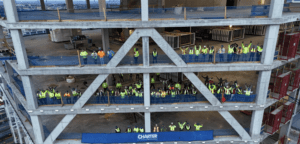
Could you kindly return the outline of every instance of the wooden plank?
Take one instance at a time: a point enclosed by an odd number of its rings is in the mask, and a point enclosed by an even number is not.
[[[225,6],[224,20],[225,19],[227,19],[227,7]]]
[[[59,20],[57,21],[61,22],[61,19],[59,9],[57,7],[58,17]]]
[[[186,8],[184,8],[184,20],[187,20],[186,13]]]

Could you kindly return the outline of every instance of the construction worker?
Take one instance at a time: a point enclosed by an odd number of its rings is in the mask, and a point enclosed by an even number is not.
[[[105,95],[102,89],[101,89],[98,95],[100,98],[99,104],[100,103],[105,103]]]
[[[225,95],[230,95],[232,93],[230,92],[232,88],[227,85],[228,86],[224,87],[225,93]]]
[[[208,87],[212,94],[216,93],[215,92],[215,87],[212,85],[210,83]]]
[[[166,102],[165,96],[166,98],[167,92],[163,89],[161,92],[161,101],[159,102],[164,103]]]
[[[57,91],[54,93],[54,95],[56,99],[55,100],[55,104],[61,104],[61,93]]]
[[[139,93],[139,100],[141,104],[143,101],[143,90],[140,90]]]
[[[193,47],[190,47],[189,54],[189,62],[193,62],[193,58],[194,54]]]
[[[185,127],[187,131],[190,131],[191,127],[188,122]]]
[[[237,93],[238,94],[243,94],[242,89],[242,87],[237,87],[237,91],[236,89]]]
[[[71,103],[71,96],[69,92],[67,90],[65,94],[64,95],[64,96],[66,99],[66,103],[69,104]]]
[[[177,126],[172,124],[174,123],[172,121],[170,126],[169,124],[170,131],[175,131],[176,127]]]
[[[244,45],[244,42],[242,42],[243,54],[243,61],[248,61],[249,60],[248,55],[250,49],[252,44],[252,42],[251,40],[249,45],[247,44]]]
[[[202,56],[202,62],[206,62],[206,57],[208,53],[208,49],[204,44],[204,48],[202,50],[203,55]]]
[[[167,129],[164,125],[163,123],[162,126],[160,130],[162,132],[166,132],[167,130]]]
[[[121,72],[119,75],[119,78],[122,83],[123,81],[124,83],[124,76]]]
[[[133,130],[134,133],[139,133],[139,129],[136,125]]]
[[[221,47],[218,52],[219,54],[219,62],[224,62],[224,57],[225,49],[223,45],[221,45]]]
[[[176,89],[181,90],[181,86],[180,82],[178,82],[175,84],[175,88],[178,88]]]
[[[142,86],[142,84],[140,83],[136,83],[135,85],[138,91],[140,91]]]
[[[155,90],[155,80],[153,76],[151,76],[151,80],[150,87],[151,89],[153,87]]]
[[[259,42],[257,45],[257,50],[258,56],[257,57],[257,61],[260,61],[261,60],[261,56],[263,51],[263,45],[259,46]]]
[[[176,92],[173,88],[171,91],[171,103],[174,103],[176,100]]]
[[[121,129],[117,126],[115,128],[115,133],[121,133]]]
[[[233,52],[234,54],[234,48],[232,47],[231,46],[229,42],[228,47],[228,51],[227,60],[228,62],[232,62]]]
[[[156,124],[153,129],[153,132],[159,132],[160,129],[159,128],[157,124]]]
[[[195,124],[197,123],[194,124],[196,131],[200,131],[200,128],[204,126],[202,125],[198,124],[200,123]]]
[[[108,47],[108,51],[107,52],[109,60],[113,59],[112,58],[115,54],[115,52],[109,48]]]
[[[132,130],[130,126],[128,126],[127,130],[126,128],[126,133],[132,133]]]
[[[188,48],[183,48],[183,50],[180,46],[180,50],[182,51],[182,57],[183,61],[187,62],[186,61],[186,50],[187,52]]]
[[[250,96],[252,94],[250,93],[254,93],[251,91],[251,88],[246,88],[245,91],[244,91],[246,96]]]
[[[87,58],[88,52],[87,54],[86,50],[82,50],[80,54],[81,57],[83,58],[84,64],[87,64]]]
[[[199,62],[199,56],[201,53],[201,45],[199,45],[199,49],[198,50],[196,44],[194,48],[195,50],[195,62]]]
[[[120,91],[122,87],[122,85],[119,80],[116,85],[116,89],[120,92]]]
[[[251,49],[250,56],[249,62],[250,61],[255,61],[256,59],[254,57],[256,53],[256,50],[254,44]]]
[[[144,133],[144,128],[142,127],[140,127],[139,131],[140,133]]]
[[[138,48],[134,48],[134,58],[135,64],[138,64],[138,60],[139,54]]]
[[[153,61],[153,63],[157,63],[157,60],[158,54],[155,48],[152,53]]]
[[[77,88],[72,88],[71,90],[73,97],[73,103],[77,103],[76,102],[78,98],[78,93],[77,92],[78,86],[77,84]],[[70,89],[70,86],[69,87]]]
[[[94,58],[94,63],[97,64],[97,57],[98,57],[96,52],[94,50],[91,55],[92,57],[93,60]]]
[[[156,80],[159,81],[160,75],[160,73],[156,73]]]
[[[241,58],[239,57],[243,54],[243,50],[240,46],[238,50],[237,51],[237,55],[236,53],[237,56],[236,61],[243,61],[239,59]]]
[[[37,91],[37,95],[40,105],[44,105],[44,101],[43,98],[44,100],[42,93],[42,91]]]
[[[105,79],[103,83],[102,82],[102,87],[104,91],[105,94],[107,91],[108,85]]]
[[[125,93],[124,89],[121,93],[120,91],[121,99],[121,103],[124,104],[125,103],[124,98],[125,100]]]
[[[100,64],[103,65],[104,65],[104,60],[105,52],[101,49],[103,48],[99,47],[99,50],[97,54],[99,56],[100,60]]]
[[[109,93],[110,103],[115,103],[115,91],[112,89],[111,88]]]
[[[209,51],[209,58],[208,62],[213,62],[214,50],[214,46],[212,46]]]
[[[50,91],[48,92],[50,103],[50,104],[54,104],[55,100],[55,96],[54,98],[55,94],[55,93],[52,92],[54,91]]]
[[[178,124],[181,132],[182,131],[184,130],[184,125],[185,127],[186,122],[180,123],[178,120]]]

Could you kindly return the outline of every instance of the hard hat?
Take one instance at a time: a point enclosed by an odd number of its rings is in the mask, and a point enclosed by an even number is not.
[[[156,51],[155,47],[154,50],[155,51]]]
[[[138,51],[138,48],[136,48],[136,51]]]
[[[199,125],[199,123],[196,124]]]
[[[102,50],[102,48],[100,47],[98,47],[98,50]]]
[[[238,48],[241,49],[241,47]]]
[[[189,125],[189,123],[186,124]]]
[[[130,128],[130,126],[127,127]]]
[[[224,47],[222,44],[221,47]]]
[[[171,122],[171,125],[173,125],[173,122]]]
[[[134,127],[137,128],[137,126]]]
[[[210,47],[213,49],[214,47],[215,46]]]
[[[117,126],[114,127],[119,128]]]
[[[206,47],[206,45],[203,46]]]

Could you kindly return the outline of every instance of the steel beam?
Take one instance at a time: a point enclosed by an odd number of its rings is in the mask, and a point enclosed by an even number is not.
[[[151,113],[147,112],[148,113],[144,113],[145,125],[145,132],[147,133],[151,133]]]
[[[89,21],[75,22],[77,21],[71,22],[67,21],[57,22],[17,22],[6,21],[0,20],[0,24],[5,27],[9,29],[74,29],[97,28],[151,28],[156,27],[154,28],[175,27],[184,27],[219,26],[227,26],[231,25],[234,26],[257,25],[279,25],[285,23],[297,21],[300,17],[300,13],[289,13],[280,18],[246,18],[224,19],[207,19],[185,20],[176,20],[162,21],[164,20],[156,21],[106,21],[102,20],[98,21]]]

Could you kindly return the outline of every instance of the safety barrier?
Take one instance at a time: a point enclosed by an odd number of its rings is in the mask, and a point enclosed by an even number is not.
[[[257,95],[251,95],[249,96],[241,94],[232,94],[228,95],[224,94],[224,98],[225,98],[227,102],[253,102],[255,100],[256,96]],[[215,95],[220,102],[222,101],[222,94],[215,94]]]

